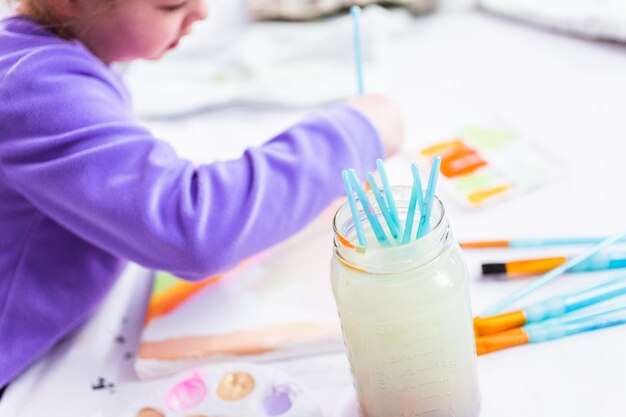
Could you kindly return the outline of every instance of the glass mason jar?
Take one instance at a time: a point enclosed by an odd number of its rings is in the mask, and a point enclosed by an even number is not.
[[[331,280],[360,409],[360,417],[476,417],[480,411],[480,394],[477,376],[475,344],[469,295],[468,271],[459,246],[453,237],[441,202],[435,197],[431,218],[431,231],[422,237],[400,246],[381,247],[376,241],[363,211],[359,212],[369,241],[366,248],[358,246],[353,220],[347,203],[340,207],[334,218],[334,254],[331,266]],[[406,215],[411,191],[411,187],[394,187],[393,191],[399,215],[402,220]],[[369,196],[373,207],[378,208],[370,192]],[[376,212],[380,222],[385,223],[380,212]],[[420,222],[417,216],[414,224]]]

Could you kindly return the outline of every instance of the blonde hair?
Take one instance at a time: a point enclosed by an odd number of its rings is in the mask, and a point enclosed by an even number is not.
[[[22,14],[34,20],[59,36],[67,39],[76,38],[75,34],[71,33],[67,19],[63,18],[50,4],[47,0],[5,0],[7,3],[16,5],[18,13]],[[109,9],[114,5],[118,3],[114,0],[102,0],[101,4]]]
[[[64,38],[71,38],[71,37],[67,30],[66,25],[62,18],[56,13],[47,0],[7,0],[10,4],[14,4],[18,13],[27,16],[58,35]]]

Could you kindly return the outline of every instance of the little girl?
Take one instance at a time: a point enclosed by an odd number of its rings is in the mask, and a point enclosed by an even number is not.
[[[133,118],[128,92],[109,64],[141,58],[156,59],[177,45],[195,22],[208,16],[204,0],[23,0],[16,4],[16,14],[0,21],[0,388],[10,382],[52,345],[89,318],[129,260],[151,268],[169,271],[194,281],[230,268],[240,261],[279,242],[301,229],[342,192],[341,170],[352,166],[361,174],[375,168],[375,159],[393,154],[401,145],[403,133],[401,116],[396,106],[380,96],[363,96],[323,113],[312,114],[260,147],[248,149],[240,159],[198,166],[178,157],[168,144],[155,138]]]

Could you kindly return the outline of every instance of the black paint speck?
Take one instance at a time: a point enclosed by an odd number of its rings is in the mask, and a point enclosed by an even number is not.
[[[100,390],[107,389],[111,390],[115,387],[114,383],[108,382],[107,382],[105,378],[99,376],[97,384],[92,384],[92,390]]]

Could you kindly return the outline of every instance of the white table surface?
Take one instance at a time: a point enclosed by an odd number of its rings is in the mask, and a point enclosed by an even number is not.
[[[385,57],[386,93],[398,100],[406,111],[409,148],[445,137],[459,127],[478,121],[500,123],[523,130],[560,159],[567,174],[562,180],[524,196],[482,210],[468,211],[450,203],[446,205],[455,235],[460,240],[508,237],[609,235],[626,229],[626,200],[623,183],[626,178],[626,119],[623,111],[626,94],[626,46],[581,40],[471,11],[456,11],[419,18],[407,38],[388,46]],[[478,358],[484,417],[621,416],[626,411],[626,328],[618,327],[537,345],[520,347]],[[82,377],[88,372],[119,382],[136,380],[131,359],[119,361],[122,355],[135,352],[150,281],[147,271],[132,264],[94,318],[79,331],[65,340],[11,385],[0,403],[0,417],[62,416],[67,417],[101,416],[97,403],[109,401],[115,396],[105,391],[87,403],[79,398],[93,393]],[[172,142],[182,155],[201,161],[200,152],[218,145],[225,135],[241,144],[257,144],[298,118],[302,111],[278,112],[232,108],[182,120],[150,123],[161,136],[184,132],[184,139]],[[342,353],[274,363],[311,389],[329,417],[334,417],[351,384],[346,358]],[[473,309],[478,311],[519,287],[521,283],[484,282],[478,275],[480,260],[512,257],[517,254],[564,253],[561,248],[550,251],[465,252],[471,269]],[[541,297],[594,278],[598,273],[566,277],[539,291]],[[112,335],[123,335],[125,343],[115,343]]]

